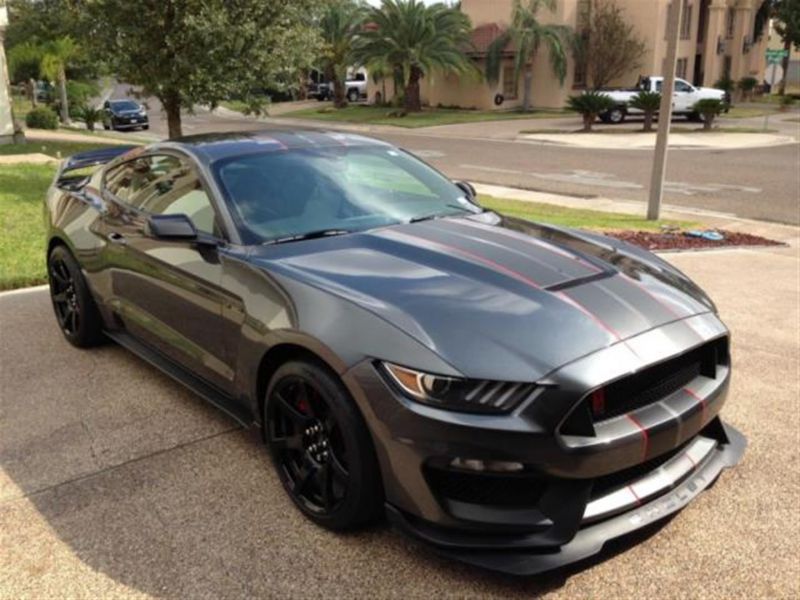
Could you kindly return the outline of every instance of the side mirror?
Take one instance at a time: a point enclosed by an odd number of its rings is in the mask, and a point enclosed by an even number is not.
[[[147,233],[153,237],[161,239],[184,240],[196,240],[199,235],[194,225],[187,215],[183,214],[165,214],[161,215],[152,215],[147,218]]]
[[[469,182],[463,181],[454,181],[455,185],[461,189],[464,192],[468,199],[473,200],[477,199],[477,193],[475,189]]]

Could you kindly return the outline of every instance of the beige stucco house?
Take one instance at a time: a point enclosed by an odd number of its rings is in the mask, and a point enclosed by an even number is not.
[[[761,80],[765,69],[766,30],[760,38],[754,34],[756,15],[764,0],[682,0],[684,4],[684,17],[681,27],[677,68],[677,75],[697,85],[711,85],[727,72],[735,81],[750,74]],[[423,80],[421,91],[423,102],[431,106],[457,106],[467,108],[503,110],[518,107],[522,102],[522,81],[514,81],[512,63],[514,48],[508,47],[500,81],[495,85],[490,85],[480,76],[469,77],[433,73]],[[668,9],[671,0],[615,0],[648,45],[641,67],[612,83],[616,85],[634,85],[640,74],[663,75],[667,45],[666,34]],[[461,10],[470,17],[473,25],[472,40],[474,48],[470,54],[480,73],[484,70],[486,51],[490,44],[507,26],[511,18],[513,0],[461,0]],[[533,106],[544,108],[559,108],[565,105],[567,96],[584,87],[581,73],[576,73],[574,61],[569,61],[567,76],[562,86],[551,70],[546,50],[541,50],[534,61],[532,98]],[[578,31],[585,25],[592,0],[557,0],[557,9],[552,13],[543,9],[539,16],[543,22],[564,24]],[[369,82],[369,99],[374,99],[376,91],[390,99],[393,94],[390,82]],[[503,96],[503,103],[497,106],[495,99],[498,94]]]

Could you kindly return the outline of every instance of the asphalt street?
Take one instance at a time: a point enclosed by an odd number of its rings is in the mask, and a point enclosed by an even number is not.
[[[508,136],[497,133],[515,127],[519,129],[574,125],[576,120],[534,120],[490,122],[461,126],[371,133],[417,154],[452,178],[570,195],[630,199],[646,202],[652,165],[652,150],[600,150],[562,147],[500,138]],[[673,205],[783,223],[800,224],[800,143],[781,146],[740,150],[714,150],[670,149],[664,201]],[[217,131],[246,131],[262,129],[271,125],[250,117],[221,116],[199,108],[195,114],[186,114],[183,126],[185,135]],[[167,136],[167,128],[157,99],[146,99],[150,109],[151,129],[146,133],[159,139]],[[770,127],[798,137],[800,128],[796,115],[772,115]],[[729,121],[728,126],[761,127],[764,118]],[[125,97],[130,87],[121,83],[112,92],[113,97]],[[683,119],[676,119],[675,126],[685,126]],[[308,126],[326,126],[319,123],[308,121]],[[129,133],[132,138],[141,137],[139,133]]]
[[[285,496],[256,431],[240,429],[224,415],[113,343],[87,352],[69,347],[58,331],[45,289],[0,295],[0,598],[152,598],[315,597],[680,598],[800,598],[800,526],[796,502],[800,496],[798,366],[800,254],[796,245],[789,248],[674,254],[667,257],[707,289],[732,331],[734,378],[723,416],[750,439],[744,460],[679,514],[646,534],[611,546],[598,558],[554,574],[517,580],[458,565],[383,525],[351,535],[330,534],[304,519]]]

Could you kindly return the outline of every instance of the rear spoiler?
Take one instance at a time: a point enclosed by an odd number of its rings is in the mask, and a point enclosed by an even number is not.
[[[79,191],[88,181],[90,176],[85,173],[76,174],[70,172],[84,168],[104,164],[134,149],[142,147],[133,145],[120,145],[75,154],[63,161],[58,169],[53,183],[60,188],[73,191]]]
[[[62,173],[66,171],[87,167],[103,164],[109,162],[115,158],[139,146],[131,145],[121,145],[89,151],[74,154],[63,162],[61,169]]]

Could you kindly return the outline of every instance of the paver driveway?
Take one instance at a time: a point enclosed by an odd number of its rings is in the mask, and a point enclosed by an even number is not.
[[[112,597],[377,596],[429,597],[436,595],[527,597],[541,593],[558,597],[800,597],[798,498],[800,494],[798,377],[800,256],[795,248],[672,255],[668,257],[710,291],[733,333],[734,382],[724,416],[749,437],[750,446],[741,466],[722,475],[718,484],[640,544],[569,571],[530,580],[515,580],[477,571],[437,558],[432,552],[383,527],[353,535],[333,535],[305,521],[286,498],[260,444],[257,432],[243,430],[141,361],[112,344],[90,352],[71,349],[57,331],[45,290],[0,295],[0,598]]]

